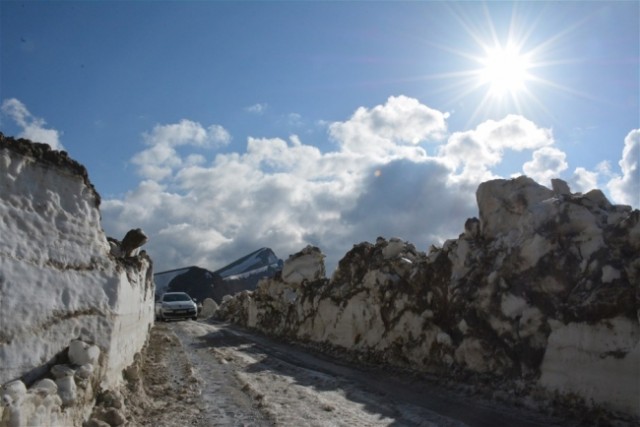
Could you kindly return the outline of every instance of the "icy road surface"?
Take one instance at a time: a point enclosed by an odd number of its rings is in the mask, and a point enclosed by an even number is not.
[[[152,330],[149,347],[146,352],[143,379],[147,393],[154,400],[155,410],[147,410],[139,414],[138,423],[151,426],[344,426],[487,426],[548,426],[556,424],[547,417],[456,394],[405,375],[377,369],[365,369],[323,356],[228,325],[188,321],[163,324],[157,323]]]

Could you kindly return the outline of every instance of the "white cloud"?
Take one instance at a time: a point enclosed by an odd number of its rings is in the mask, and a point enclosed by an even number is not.
[[[562,172],[568,168],[566,160],[566,154],[562,151],[553,147],[544,147],[535,151],[532,155],[533,159],[523,165],[523,170],[525,174],[543,185],[551,186],[551,179],[559,177]]]
[[[484,170],[499,163],[502,159],[502,153],[493,149],[491,145],[477,135],[475,131],[469,131],[467,132],[456,132],[450,137],[445,145],[441,146],[438,152],[439,156],[447,161],[455,168],[463,167],[467,170]]]
[[[257,103],[255,104],[245,108],[245,112],[246,111],[253,114],[262,115],[267,110],[268,106],[266,103]]]
[[[342,150],[383,158],[398,151],[398,147],[403,144],[417,144],[424,141],[441,139],[446,131],[445,115],[441,112],[430,108],[422,104],[418,100],[404,96],[392,97],[387,100],[386,105],[379,105],[371,109],[360,106],[348,121],[332,123],[329,127],[329,135],[340,144]]]
[[[231,140],[231,136],[226,129],[219,125],[212,125],[208,127],[208,137],[211,142],[216,146],[221,146],[228,145]]]
[[[174,169],[183,164],[176,151],[171,146],[164,144],[159,144],[138,153],[132,158],[132,162],[138,166],[140,175],[147,178],[159,181],[171,175]]]
[[[549,129],[540,128],[530,121],[520,116],[514,115],[509,115],[499,121],[489,120],[478,125],[474,130],[453,133],[446,143],[438,148],[437,152],[439,157],[459,173],[453,178],[460,182],[472,183],[474,186],[483,181],[497,177],[490,170],[503,161],[505,150],[519,151],[536,149],[554,144],[552,133]]]
[[[582,167],[577,167],[568,182],[570,186],[572,192],[578,192],[585,193],[593,189],[598,188],[598,172],[590,171]]]
[[[165,145],[174,147],[184,145],[189,145],[201,147],[215,147],[227,145],[231,139],[230,135],[221,125],[212,125],[207,128],[205,128],[199,123],[184,119],[178,123],[165,125],[156,125],[150,133],[144,134],[144,140],[149,145]]]
[[[318,166],[318,162],[322,157],[319,149],[313,146],[303,145],[298,136],[291,136],[291,144],[279,138],[266,139],[268,138],[248,138],[247,147],[247,154],[246,161],[257,166],[265,166],[270,168],[274,171],[278,170],[287,172],[296,175],[303,175],[307,177],[311,177],[321,172],[316,170]]]
[[[519,116],[509,116],[499,121],[486,121],[471,131],[455,133],[446,140],[440,140],[446,131],[445,114],[405,97],[392,97],[383,105],[358,108],[349,120],[329,124],[329,134],[337,143],[335,151],[322,152],[295,134],[286,139],[249,137],[244,152],[219,153],[209,162],[197,157],[179,156],[178,150],[185,146],[171,135],[189,135],[193,142],[200,133],[197,126],[185,126],[190,132],[159,126],[144,139],[154,144],[135,156],[139,165],[148,167],[146,180],[120,200],[105,200],[102,207],[104,229],[116,237],[122,237],[129,228],[142,227],[150,237],[147,249],[155,261],[156,272],[191,265],[216,269],[262,246],[271,247],[282,259],[310,244],[319,246],[327,256],[326,263],[331,272],[354,243],[396,236],[412,242],[421,250],[459,234],[466,219],[476,215],[475,192],[481,180],[496,176],[493,171],[502,161],[505,150],[538,150],[528,168],[538,173],[564,154],[554,148],[552,133]],[[429,156],[420,144],[423,140],[442,145],[435,156]],[[562,170],[562,162],[555,162],[554,171]]]
[[[46,123],[43,119],[33,116],[22,102],[14,98],[4,100],[1,107],[1,111],[12,119],[18,126],[22,128],[22,132],[16,136],[31,140],[35,142],[45,143],[49,145],[55,150],[65,150],[60,141],[60,132],[54,129],[49,129],[45,127]]]
[[[474,190],[466,192],[447,182],[450,171],[442,160],[428,158],[425,151],[414,143],[441,135],[446,129],[443,114],[406,97],[392,97],[386,104],[369,109],[359,108],[351,120],[333,124],[332,137],[339,142],[339,150],[325,153],[293,134],[288,140],[277,138],[248,138],[245,153],[219,153],[211,163],[179,156],[178,149],[188,141],[197,146],[203,138],[201,128],[185,120],[176,125],[157,126],[143,138],[151,146],[136,155],[133,160],[147,178],[136,190],[130,192],[121,200],[104,200],[102,207],[104,228],[115,237],[122,237],[130,227],[141,227],[152,237],[147,246],[159,270],[195,264],[214,269],[262,246],[269,246],[283,259],[309,244],[318,245],[327,255],[327,266],[331,270],[356,241],[399,235],[425,249],[440,238],[458,234],[466,218],[474,214]],[[377,157],[353,150],[356,129],[383,141],[385,147]],[[397,221],[389,221],[389,214],[394,212]]]
[[[608,182],[607,186],[614,201],[618,203],[628,204],[636,208],[640,207],[640,129],[636,129],[629,132],[624,141],[624,147],[621,160],[618,162],[623,175],[616,175]]]
[[[550,129],[540,128],[528,119],[518,115],[509,115],[499,121],[489,120],[481,124],[477,127],[475,132],[479,135],[479,139],[486,141],[494,150],[510,149],[515,151],[530,150],[537,149],[546,146],[552,145],[554,141],[552,133]]]
[[[178,123],[165,125],[156,125],[151,132],[143,134],[143,141],[150,147],[136,154],[131,161],[138,166],[138,173],[145,178],[160,181],[169,177],[179,168],[185,165],[202,164],[206,160],[202,155],[190,153],[186,155],[185,160],[178,152],[178,147],[214,148],[226,145],[231,141],[231,136],[225,128],[215,124],[205,128],[199,123],[188,120],[182,120]]]
[[[289,113],[287,116],[287,122],[290,127],[299,127],[304,125],[304,122],[301,115],[297,113]]]
[[[610,162],[607,160],[603,160],[596,165],[596,170],[598,174],[601,174],[607,176],[612,176],[611,167]]]

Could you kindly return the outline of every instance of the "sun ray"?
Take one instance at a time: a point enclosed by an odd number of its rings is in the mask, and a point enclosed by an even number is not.
[[[456,21],[477,48],[476,52],[444,46],[440,48],[463,59],[469,60],[474,66],[461,73],[441,74],[442,78],[452,77],[459,80],[444,87],[443,90],[451,90],[454,94],[452,101],[457,102],[476,93],[482,94],[469,120],[470,124],[477,120],[510,112],[518,114],[541,112],[545,115],[552,115],[540,97],[536,88],[545,87],[589,99],[593,98],[555,82],[544,74],[551,67],[565,63],[577,63],[579,59],[561,58],[562,41],[589,20],[586,18],[563,29],[542,40],[533,40],[537,30],[544,21],[544,10],[530,17],[523,13],[519,3],[513,7],[501,32],[489,7],[485,2],[479,11],[480,19],[464,13],[463,9],[455,6],[450,9]]]
[[[527,103],[531,103],[536,105],[539,111],[541,111],[545,116],[547,118],[553,121],[554,119],[553,115],[549,109],[533,92],[526,88],[525,92]]]
[[[498,44],[499,44],[499,38],[496,31],[495,26],[487,5],[486,3],[483,3],[483,10],[487,24],[491,33],[492,41],[494,46]]]
[[[539,84],[552,88],[560,92],[566,93],[572,95],[591,101],[602,103],[606,103],[606,101],[602,99],[593,96],[585,92],[575,90],[567,86],[561,85],[550,80],[545,79],[538,77],[533,77],[533,80]]]
[[[492,102],[491,99],[491,95],[486,91],[481,101],[476,107],[467,121],[465,128],[472,128],[474,124],[478,119],[481,112],[487,109]]]
[[[447,4],[446,8],[458,26],[458,32],[469,39],[463,49],[460,44],[424,39],[419,42],[461,59],[457,70],[410,76],[398,79],[360,82],[365,85],[393,84],[407,82],[440,80],[442,83],[428,90],[430,94],[449,94],[443,106],[451,111],[457,110],[463,103],[468,106],[475,103],[468,125],[475,126],[478,120],[497,118],[506,114],[529,114],[532,119],[538,114],[555,121],[546,103],[551,90],[591,100],[596,100],[591,96],[554,81],[554,67],[583,62],[583,58],[568,58],[564,41],[580,27],[590,20],[589,16],[539,40],[539,29],[544,27],[548,9],[533,13],[520,3],[514,4],[504,22],[498,21],[498,15],[493,14],[492,5],[484,3],[472,12],[458,4]],[[465,61],[469,66],[462,65]]]

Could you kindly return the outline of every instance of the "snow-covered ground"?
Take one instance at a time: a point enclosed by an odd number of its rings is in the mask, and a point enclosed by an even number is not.
[[[138,385],[129,384],[122,399],[129,419],[137,425],[154,426],[198,425],[207,426],[249,425],[254,426],[454,426],[565,426],[578,425],[578,421],[539,413],[501,403],[461,389],[445,388],[423,377],[417,377],[406,372],[385,370],[365,365],[356,365],[313,352],[224,324],[185,321],[154,325],[149,346],[143,354]]]

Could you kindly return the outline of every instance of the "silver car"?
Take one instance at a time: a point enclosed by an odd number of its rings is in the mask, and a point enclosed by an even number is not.
[[[156,302],[155,311],[156,320],[166,321],[172,319],[186,319],[190,318],[197,321],[197,307],[196,303],[187,293],[181,292],[167,292],[169,293],[164,293],[158,302]]]

